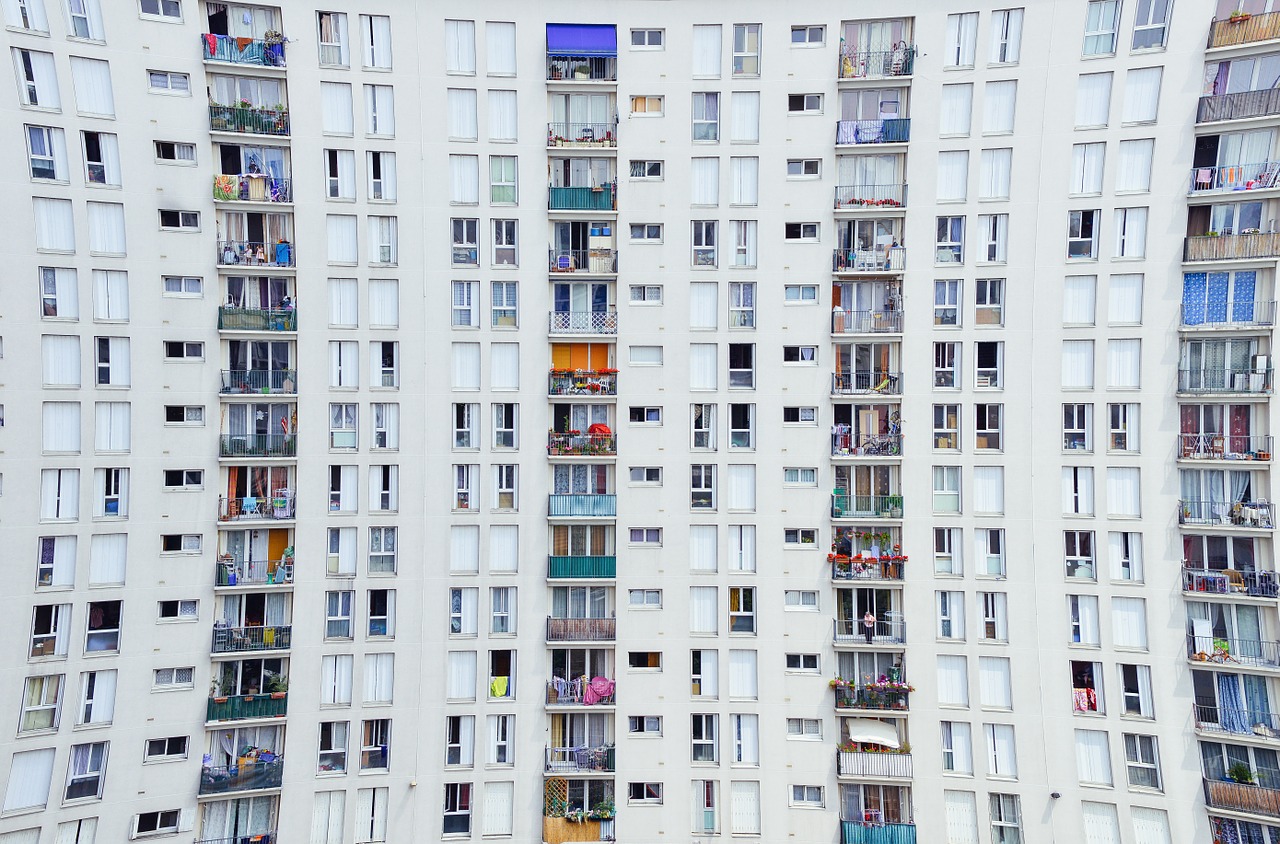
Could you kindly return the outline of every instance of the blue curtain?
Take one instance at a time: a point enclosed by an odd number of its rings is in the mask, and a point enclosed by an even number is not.
[[[1235,322],[1251,322],[1255,321],[1254,306],[1256,279],[1256,272],[1252,271],[1235,272],[1234,285],[1234,293],[1231,320]]]
[[[1238,679],[1236,674],[1223,673],[1218,675],[1219,719],[1222,728],[1230,732],[1241,733],[1246,733],[1250,731],[1251,725],[1244,708],[1244,704],[1241,697]]]
[[[1183,325],[1199,325],[1205,323],[1205,299],[1206,273],[1184,273],[1183,305]]]
[[[1255,724],[1262,723],[1272,729],[1276,729],[1277,725],[1272,723],[1271,710],[1266,680],[1263,676],[1249,675],[1243,675],[1245,695],[1248,709],[1251,714],[1250,720]]]
[[[1241,822],[1243,843],[1241,844],[1267,844],[1261,825],[1250,822]]]
[[[1227,303],[1229,291],[1230,274],[1222,272],[1208,274],[1206,297],[1207,302],[1206,311],[1206,320],[1211,323],[1227,323]]]
[[[1215,838],[1223,844],[1240,844],[1240,839],[1236,821],[1222,818],[1211,818],[1217,833]]]

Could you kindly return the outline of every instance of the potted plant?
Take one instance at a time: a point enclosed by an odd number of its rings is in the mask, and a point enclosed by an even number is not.
[[[1230,14],[1229,19],[1230,23],[1241,23],[1250,19],[1252,15],[1241,8],[1238,8]]]
[[[890,517],[897,519],[902,518],[903,512],[903,499],[901,495],[892,495],[888,497]]]
[[[1249,765],[1243,762],[1236,762],[1227,769],[1227,776],[1231,781],[1242,784],[1254,784],[1254,775]]]
[[[286,697],[288,688],[288,678],[281,674],[273,674],[269,676],[266,685],[267,689],[273,699],[283,699]]]
[[[601,820],[609,820],[616,816],[616,807],[612,797],[607,797],[593,806],[589,814],[590,819]]]

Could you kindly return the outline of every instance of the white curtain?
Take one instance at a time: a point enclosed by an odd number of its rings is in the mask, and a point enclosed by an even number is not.
[[[1002,148],[1000,149],[986,149],[981,151],[980,168],[979,199],[1008,199],[1010,192],[1012,148]]]
[[[79,471],[75,469],[42,469],[41,474],[41,511],[40,518],[46,520],[75,520],[78,516],[79,492]]]
[[[1081,808],[1085,835],[1083,844],[1120,844],[1121,838],[1116,805],[1109,803],[1081,802]]]
[[[52,538],[53,549],[52,570],[49,585],[56,586],[75,586],[75,572],[78,543],[77,536],[59,536]],[[42,538],[42,544],[51,538]]]
[[[370,327],[394,328],[399,326],[398,313],[398,279],[369,279],[369,301]]]
[[[1162,809],[1135,806],[1130,809],[1134,830],[1134,838],[1135,844],[1171,844],[1171,834],[1167,812]]]
[[[80,371],[80,337],[72,335],[43,335],[42,340],[43,382],[47,386],[79,386],[81,382]]]
[[[14,51],[15,62],[18,66],[18,78],[23,79],[20,54],[29,57],[38,102],[28,100],[26,85],[19,86],[24,103],[54,109],[60,109],[60,97],[53,54],[32,50]]]
[[[1130,580],[1139,581],[1143,580],[1142,567],[1142,534],[1134,532],[1109,532],[1108,537],[1112,580]]]
[[[718,698],[718,650],[701,650],[692,652],[700,655],[700,697]]]
[[[74,320],[79,318],[78,299],[78,279],[77,270],[70,268],[40,267],[40,280],[42,299],[52,299],[56,318]],[[44,315],[50,317],[55,315],[45,310]],[[53,289],[49,290],[51,284]]]
[[[1147,229],[1148,209],[1144,207],[1137,208],[1119,208],[1115,210],[1115,224],[1116,240],[1114,253],[1116,257],[1131,258],[1145,258],[1146,233]]]
[[[357,217],[353,215],[327,215],[327,258],[329,263],[344,264],[355,264],[358,260],[358,230]]]
[[[756,699],[759,693],[758,682],[758,656],[756,650],[731,649],[729,653],[729,698],[748,699]]]
[[[752,464],[736,464],[728,466],[728,501],[727,506],[729,510],[754,511],[756,507],[756,466]]]
[[[351,85],[346,83],[321,82],[322,130],[325,134],[349,136],[354,133],[353,118],[353,102]]]
[[[477,122],[477,93],[475,89],[459,89],[449,88],[447,92],[447,126],[450,139],[475,141],[478,137]],[[491,122],[492,121],[493,98],[490,94]]]
[[[489,116],[488,135],[491,141],[516,141],[518,137],[518,115],[517,92],[512,90],[489,90],[488,95]]]
[[[329,341],[330,367],[330,387],[355,387],[359,386],[358,365],[358,343],[351,341]]]
[[[448,653],[447,698],[453,700],[474,700],[476,696],[477,664],[477,655],[475,651],[452,651]]]
[[[992,34],[989,61],[994,64],[1001,63],[1017,63],[1020,58],[1020,44],[1024,9],[1019,8],[994,11],[992,15]]]
[[[978,222],[978,231],[983,240],[979,254],[979,260],[984,260],[988,262],[1003,263],[1007,262],[1009,214],[995,214],[993,215],[979,215]]]
[[[108,383],[114,386],[129,386],[131,378],[130,355],[130,338],[112,337],[106,339],[108,344],[109,366],[109,379]]]
[[[81,682],[87,684],[91,673],[94,678],[91,698],[86,687],[84,691],[85,704],[92,702],[89,719],[81,723],[94,724],[108,724],[113,721],[117,682],[117,671],[113,670],[89,672],[81,675]]]
[[[1078,778],[1081,783],[1111,785],[1112,781],[1108,736],[1106,731],[1076,729],[1075,738]],[[1092,805],[1087,803],[1083,806]]]
[[[322,657],[322,687],[321,702],[331,704],[350,704],[352,700],[352,678],[354,657],[350,655],[329,655]]]
[[[943,746],[950,748],[952,759],[951,768],[947,769],[956,773],[967,774],[973,774],[971,725],[966,722],[942,721],[941,725],[944,739]]]
[[[1155,139],[1121,140],[1118,147],[1117,169],[1115,179],[1115,191],[1120,192],[1145,192],[1150,191],[1152,163]]]
[[[731,206],[736,205],[754,206],[758,204],[759,159],[755,157],[730,157]]]
[[[91,844],[96,840],[97,822],[97,817],[89,817],[58,824],[57,837],[54,844]],[[26,844],[38,844],[39,828],[32,830],[36,837]]]
[[[491,369],[490,390],[514,391],[519,389],[520,348],[518,343],[491,343],[490,348]]]
[[[364,51],[364,66],[368,68],[390,69],[392,64],[391,22],[389,17],[378,15],[361,15],[362,42]]]
[[[1135,597],[1113,597],[1111,600],[1113,645],[1117,647],[1137,648],[1146,649],[1148,644],[1145,605],[1144,599]]]
[[[717,328],[718,306],[718,285],[714,282],[691,282],[689,286],[690,329],[713,329]]]
[[[939,109],[940,118],[939,131],[941,136],[956,135],[969,135],[971,127],[973,85],[969,83],[943,84]]]
[[[516,56],[516,24],[508,22],[486,22],[486,39],[487,43],[486,58],[488,74],[492,76],[515,76],[517,71]]]
[[[937,678],[938,700],[940,704],[965,707],[969,706],[967,664],[966,657],[961,655],[937,655]]]
[[[983,129],[984,134],[1003,134],[1013,132],[1015,115],[1017,83],[1015,80],[986,82],[984,93],[984,106]]]
[[[513,820],[514,782],[485,782],[484,789],[481,830],[484,836],[504,835],[509,837],[513,831]]]
[[[712,157],[691,158],[690,180],[691,190],[691,204],[696,205],[718,205],[719,179],[719,158]]]
[[[759,143],[760,135],[760,92],[745,92],[735,91],[730,94],[730,141],[737,143]]]
[[[1062,467],[1062,500],[1063,512],[1069,514],[1093,514],[1093,467]]]
[[[452,387],[456,390],[480,390],[480,343],[452,343],[453,370]]]
[[[94,534],[91,539],[89,559],[89,585],[118,585],[126,582],[127,553],[127,534]]]
[[[37,249],[41,250],[65,252],[74,252],[76,248],[72,201],[40,197],[32,197],[35,223],[35,244]]]
[[[1090,645],[1100,645],[1099,620],[1099,599],[1095,596],[1082,596],[1075,596],[1078,609],[1078,618],[1080,630],[1080,643]]]
[[[690,344],[690,390],[717,390],[717,344],[699,344]],[[714,442],[714,431],[711,441]]]
[[[398,465],[383,465],[369,466],[369,506],[370,512],[385,510],[390,511],[398,511]],[[384,494],[387,500],[384,505]]]
[[[1108,341],[1108,386],[1113,388],[1134,389],[1140,387],[1141,339],[1116,339]]]
[[[1001,709],[1012,709],[1012,701],[1010,659],[1002,657],[979,657],[980,702],[983,706]]]
[[[479,567],[479,527],[475,525],[452,525],[450,529],[450,571],[454,573],[462,573],[477,572]]]
[[[729,525],[729,546],[729,566],[730,570],[747,571],[756,571],[756,525]]]
[[[372,134],[390,136],[395,134],[394,87],[387,85],[364,85],[364,97],[366,109],[367,133]]]
[[[370,178],[370,197],[373,198],[377,195],[373,189],[373,162],[376,155],[380,167],[380,194],[379,198],[385,201],[395,201],[398,195],[397,184],[397,162],[395,152],[368,152],[368,159]]]
[[[721,73],[721,62],[722,38],[720,25],[694,25],[692,44],[692,77],[707,77],[718,78]]]
[[[946,835],[946,844],[979,844],[976,807],[976,799],[973,792],[947,790],[943,792]]]
[[[1139,324],[1142,318],[1143,284],[1144,278],[1142,274],[1117,274],[1109,277],[1109,295],[1108,322],[1112,324]]]
[[[48,33],[48,22],[43,0],[30,0],[20,5],[18,0],[3,0],[2,6],[6,25],[18,29],[24,29],[22,17],[22,5],[26,8],[30,31]]]
[[[1005,724],[986,724],[985,729],[988,745],[989,774],[1004,777],[1017,777],[1015,738],[1014,726]]]
[[[446,20],[444,29],[446,70],[449,73],[472,74],[476,73],[475,27],[474,20]],[[514,25],[511,25],[512,49],[511,60],[514,65]]]
[[[48,800],[55,753],[54,747],[34,750],[14,752],[11,760],[8,785],[3,806],[4,812],[45,807]]]
[[[99,116],[114,116],[115,112],[109,63],[105,61],[72,56],[70,61],[78,113]]]
[[[112,186],[121,186],[121,180],[118,135],[110,133],[98,133],[99,146],[103,164],[105,184]],[[66,174],[65,159],[65,148],[63,148],[58,163],[61,167],[60,173]],[[56,144],[55,150],[59,149]]]
[[[128,273],[123,271],[93,270],[92,275],[94,291],[94,317],[98,320],[129,320],[129,300]]]
[[[328,282],[330,303],[329,308],[329,323],[333,326],[346,326],[355,327],[358,323],[358,293],[357,280],[353,278],[329,278]]]
[[[342,844],[345,832],[344,815],[346,791],[326,791],[315,793],[310,840],[310,844]]]
[[[1068,276],[1064,278],[1063,295],[1063,325],[1093,325],[1095,320],[1096,276]]]
[[[329,175],[337,179],[337,197],[349,199],[354,199],[356,195],[354,166],[355,160],[355,153],[351,150],[334,150],[329,152],[335,153],[337,172]]]
[[[1008,641],[1007,604],[1007,597],[1005,593],[994,592],[992,593],[979,593],[983,608],[984,621],[988,611],[994,614],[995,628],[993,638],[997,641]],[[989,601],[991,606],[989,611],[987,606]]]
[[[1127,72],[1122,114],[1122,123],[1147,123],[1156,121],[1162,77],[1162,67],[1155,67],[1131,69]]]
[[[974,488],[974,509],[976,513],[991,514],[1004,513],[1004,468],[999,466],[979,466],[973,468]]]
[[[1072,146],[1073,159],[1072,179],[1068,192],[1074,194],[1094,194],[1102,192],[1102,185],[1106,143],[1089,143],[1087,144],[1076,144]]]
[[[1107,475],[1108,515],[1120,517],[1137,517],[1141,516],[1140,495],[1140,469],[1136,467],[1108,467]]]
[[[696,586],[689,589],[690,634],[714,634],[718,633],[717,594],[717,588],[713,586]]]
[[[1082,74],[1078,77],[1075,122],[1077,128],[1085,127],[1104,126],[1108,124],[1113,73]]]
[[[944,67],[964,67],[973,66],[975,61],[978,13],[948,14],[946,33],[946,53],[944,57]]]
[[[489,531],[489,572],[516,572],[518,568],[519,548],[518,525],[492,525]]]
[[[364,703],[389,703],[393,701],[394,674],[394,654],[388,653],[368,654],[364,656]]]
[[[398,260],[398,244],[397,240],[398,218],[391,216],[372,215],[367,217],[369,262],[381,264],[395,264]]]
[[[1062,388],[1092,389],[1094,383],[1094,345],[1092,340],[1064,340],[1062,344]]]
[[[960,151],[946,151],[938,153],[937,164],[937,201],[961,201],[967,198],[968,163],[968,151]]]
[[[64,452],[79,453],[81,445],[81,405],[77,402],[44,402],[42,409],[42,449],[46,452]]]
[[[757,835],[761,832],[760,783],[756,781],[732,781],[730,785],[730,809],[732,833]]]
[[[475,205],[479,200],[479,180],[478,157],[473,155],[449,155],[451,187],[450,202],[454,204]]]
[[[689,529],[689,563],[691,571],[718,571],[718,530],[716,525],[691,525]]]

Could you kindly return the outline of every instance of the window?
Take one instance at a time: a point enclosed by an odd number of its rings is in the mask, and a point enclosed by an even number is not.
[[[1078,77],[1076,105],[1075,126],[1078,129],[1104,127],[1108,125],[1113,75],[1110,73],[1097,73],[1093,74],[1082,74]]]
[[[783,406],[783,424],[789,424],[811,426],[817,424],[817,408],[810,406]]]
[[[374,719],[362,721],[361,733],[361,755],[360,770],[385,770],[389,768],[389,751],[391,727],[391,719]],[[369,673],[366,672],[366,681]]]
[[[45,179],[65,182],[69,179],[64,129],[57,128],[27,125],[26,130],[28,145],[30,175],[32,179]]]
[[[204,344],[200,342],[164,341],[164,358],[169,361],[182,360],[204,360]]]
[[[784,530],[784,545],[808,546],[812,546],[816,545],[817,533],[816,529],[788,528]],[[816,486],[816,482],[814,482],[808,486]]]
[[[394,91],[392,86],[382,85],[363,85],[366,116],[366,131],[368,135],[395,136]]]
[[[787,304],[817,303],[817,285],[793,285],[784,285],[784,302]]]
[[[489,730],[488,757],[488,764],[510,766],[514,764],[514,750],[512,742],[514,733],[514,715],[492,715],[487,718]]]
[[[177,297],[200,297],[203,293],[203,278],[197,277],[164,276],[162,280],[163,284],[163,295]]]
[[[965,218],[961,216],[937,217],[936,264],[964,264],[964,238]]]
[[[398,259],[397,238],[397,218],[388,216],[368,216],[368,255],[370,264],[395,265]]]
[[[1003,446],[1001,421],[1002,405],[998,404],[975,404],[975,449],[1001,450]]]
[[[819,178],[821,174],[821,159],[789,159],[787,162],[787,178],[794,179]]]
[[[200,227],[199,212],[191,211],[166,210],[161,209],[159,213],[159,225],[162,230],[185,230],[198,231]]]
[[[943,61],[943,68],[954,68],[973,67],[975,60],[978,13],[951,14],[947,16],[946,39],[946,51]]]
[[[1002,388],[1003,343],[998,341],[980,341],[975,344],[975,388]]]
[[[719,138],[719,94],[712,92],[697,92],[692,95],[692,139],[696,141],[717,142]]]
[[[728,347],[729,388],[754,389],[755,385],[754,358],[755,344],[730,343]]]
[[[814,590],[784,590],[784,609],[795,611],[817,611],[819,606],[818,592]]]
[[[630,224],[630,237],[633,242],[651,242],[660,243],[663,239],[663,229],[662,224]],[[636,285],[631,288],[633,292],[632,301],[637,301],[633,291],[639,290],[643,293],[647,289],[643,286]]]
[[[629,171],[631,180],[642,180],[659,181],[663,180],[663,161],[657,160],[631,160]]]
[[[1089,404],[1072,403],[1063,405],[1063,450],[1092,451],[1092,414],[1093,406]]]
[[[965,636],[964,611],[964,593],[948,591],[936,591],[937,636],[941,639],[963,640]]]
[[[512,220],[494,219],[493,224],[492,265],[496,267],[515,267],[519,266],[518,253],[518,221]],[[511,188],[514,192],[514,181]]]
[[[663,366],[663,348],[659,346],[628,346],[629,364],[635,366]]]
[[[1138,0],[1135,14],[1132,47],[1133,51],[1161,48],[1165,46],[1173,3],[1166,0]]]
[[[933,509],[935,513],[960,513],[960,467],[944,466],[934,466],[933,471]]]
[[[326,593],[326,613],[325,638],[332,639],[348,639],[352,637],[352,605],[354,593],[350,591],[331,591]]]
[[[59,724],[62,693],[65,675],[46,675],[25,678],[19,733],[58,729]]]
[[[636,424],[642,424],[661,425],[662,421],[662,407],[629,407],[629,422]]]
[[[714,714],[692,714],[691,719],[692,762],[718,763],[718,742],[717,737],[718,715]]]
[[[817,468],[786,467],[783,471],[783,480],[784,484],[794,486],[808,486],[812,487],[817,485]]]
[[[68,777],[65,794],[65,800],[94,799],[100,798],[105,777],[108,743],[100,742],[91,744],[73,745],[68,764]]]
[[[628,597],[629,606],[633,608],[647,608],[660,609],[662,605],[662,594],[661,590],[633,589],[629,590]]]
[[[961,387],[959,375],[960,357],[960,343],[934,343],[934,388],[958,389]]]
[[[632,95],[630,99],[631,107],[631,115],[636,116],[650,116],[659,117],[663,115],[664,107],[664,97],[649,95]]]
[[[790,94],[788,98],[788,113],[822,114],[823,109],[823,94]]]
[[[198,534],[166,534],[161,536],[162,546],[161,553],[200,553],[202,544],[202,537]]]
[[[959,435],[959,404],[934,404],[933,409],[933,449],[958,450],[960,446]]]
[[[1020,44],[1024,10],[1018,9],[995,10],[992,14],[992,34],[989,61],[994,64],[1014,64],[1020,60]],[[1014,844],[1012,841],[1004,844]]]
[[[1069,623],[1069,643],[1087,645],[1096,647],[1099,643],[1098,600],[1097,596],[1083,595],[1068,595]]]
[[[158,618],[162,621],[168,620],[173,621],[195,621],[198,617],[198,600],[166,600],[158,602]]]
[[[1069,530],[1064,532],[1064,550],[1065,572],[1067,577],[1096,580],[1096,563],[1094,553],[1094,531],[1081,531]]]
[[[452,326],[479,328],[479,315],[478,294],[479,282],[471,281],[453,281],[452,286]]]
[[[643,485],[660,486],[662,483],[662,471],[661,467],[630,467],[629,472],[629,479],[632,484],[637,485]]]
[[[317,771],[322,774],[333,773],[344,773],[347,769],[347,745],[349,722],[321,722],[320,726]]]
[[[691,509],[697,509],[714,510],[716,506],[715,491],[715,466],[708,464],[696,464],[691,467]]]
[[[139,813],[135,819],[135,837],[176,834],[179,830],[180,809]],[[144,13],[149,5],[158,7],[162,3],[167,7],[178,8],[178,0],[141,0]],[[167,16],[181,17],[175,12]]]
[[[802,26],[791,26],[791,46],[821,46],[825,40],[825,27],[821,25]]]
[[[1125,733],[1124,740],[1129,786],[1158,790],[1162,788],[1159,766],[1156,737]]]
[[[1109,451],[1132,452],[1139,452],[1138,441],[1138,422],[1140,405],[1136,403],[1110,403],[1108,407],[1109,430],[1108,447]]]
[[[155,157],[157,161],[190,164],[194,165],[196,161],[196,149],[195,144],[169,141],[154,141]]]
[[[755,587],[729,587],[729,632],[755,634],[756,630],[755,607]]]
[[[632,29],[630,32],[632,49],[646,49],[659,50],[663,49],[665,30],[661,29]]]
[[[43,0],[20,0],[20,1],[4,7],[5,24],[10,27],[46,34],[48,33],[48,22]]]
[[[962,546],[961,542],[962,534],[959,528],[934,528],[934,555],[935,573],[945,575],[963,575]]]
[[[662,541],[662,535],[661,528],[630,528],[629,533],[629,540],[631,544],[640,544],[661,545]]]
[[[144,762],[169,761],[186,759],[188,751],[188,736],[175,736],[173,737],[146,740],[144,756]]]
[[[658,805],[662,803],[662,783],[630,782],[628,786],[628,799],[631,804],[651,804]]]
[[[967,199],[969,153],[965,151],[943,151],[938,154],[937,173],[937,198],[939,202],[959,202]]]
[[[971,725],[964,722],[941,721],[940,725],[941,731],[942,766],[944,771],[959,774],[973,774]]]
[[[978,220],[978,230],[982,251],[977,259],[982,262],[1004,264],[1007,260],[1008,232],[1009,214],[997,214],[995,215],[979,215]]]
[[[1098,231],[1097,224],[1101,211],[1097,210],[1069,211],[1067,251],[1067,259],[1086,259],[1093,260],[1097,258],[1098,238]]]
[[[1084,35],[1083,54],[1087,56],[1115,54],[1120,8],[1120,0],[1088,0]]]
[[[760,48],[761,24],[735,24],[733,28],[733,76],[760,76]]]
[[[1153,698],[1151,689],[1150,667],[1143,665],[1120,664],[1120,671],[1124,714],[1148,718],[1154,718]]]
[[[1103,185],[1103,175],[1106,144],[1102,143],[1073,144],[1073,162],[1072,179],[1068,191],[1074,195],[1086,195],[1101,194]]]
[[[121,629],[120,625],[122,612],[120,601],[102,601],[88,603],[88,620],[85,647],[86,653],[99,652],[114,652],[119,650],[120,633]]]
[[[494,493],[493,508],[497,510],[518,510],[517,493],[517,466],[509,464],[494,466]]]
[[[790,805],[800,807],[821,808],[824,804],[824,790],[822,786],[812,785],[792,785]]]
[[[391,22],[389,17],[374,15],[360,15],[363,48],[362,64],[365,69],[391,70]]]
[[[517,201],[517,156],[490,156],[490,204],[495,205],[515,205]]]
[[[1063,501],[1063,513],[1070,515],[1093,515],[1093,467],[1062,467]]]
[[[20,76],[19,94],[23,105],[57,111],[60,107],[60,101],[53,55],[49,53],[23,49],[13,48],[13,54]]]
[[[786,240],[797,241],[817,241],[819,238],[819,223],[784,223],[784,236]]]
[[[473,20],[445,20],[445,50],[446,72],[450,74],[476,75],[475,24]]]
[[[979,326],[1003,326],[1003,301],[1004,279],[986,279],[980,278],[975,281],[976,293],[975,316],[975,324]]]
[[[960,325],[961,280],[956,279],[934,280],[934,316],[933,325],[940,326],[954,327]]]
[[[370,527],[368,567],[369,573],[394,574],[396,570],[396,527]],[[330,530],[330,557],[334,556],[334,544],[338,537],[338,531]],[[350,563],[354,567],[354,558]]]
[[[186,96],[190,94],[190,80],[188,74],[183,73],[149,70],[148,75],[149,88],[153,92],[164,92]]]
[[[1020,799],[1018,795],[992,793],[990,797],[990,807],[992,830],[992,844],[1021,844],[1022,836],[1020,825]]]
[[[981,614],[980,638],[984,640],[1002,642],[1008,641],[1007,616],[1007,597],[1006,593],[986,592],[979,592],[979,607]]]
[[[472,783],[445,783],[445,791],[443,825],[443,831],[445,835],[469,835],[471,828],[472,794]]]
[[[968,83],[943,85],[941,94],[939,132],[941,137],[964,137],[969,135],[971,130],[972,114],[973,84]]]
[[[1145,258],[1148,208],[1141,208],[1119,208],[1115,210],[1115,233],[1116,237],[1114,258]]]

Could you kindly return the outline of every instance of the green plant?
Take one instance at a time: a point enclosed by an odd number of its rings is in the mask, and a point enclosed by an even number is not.
[[[592,807],[589,816],[594,819],[604,820],[613,818],[616,813],[616,807],[612,797],[606,797]]]
[[[282,674],[270,674],[267,679],[266,684],[266,691],[273,693],[283,693],[288,691],[288,678]]]
[[[1254,775],[1249,765],[1243,762],[1236,762],[1227,770],[1227,776],[1233,781],[1237,783],[1250,784],[1254,783]]]

